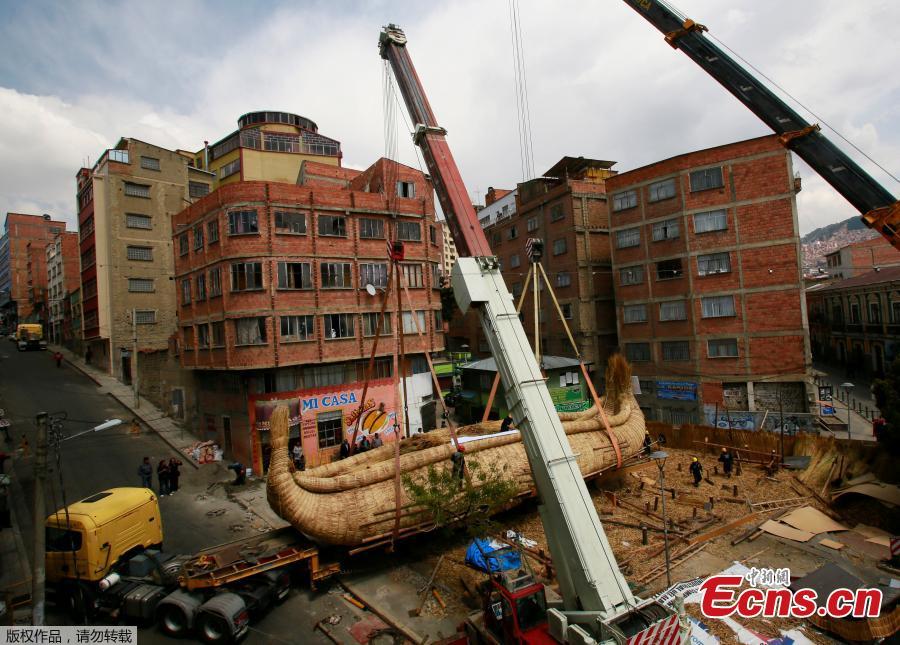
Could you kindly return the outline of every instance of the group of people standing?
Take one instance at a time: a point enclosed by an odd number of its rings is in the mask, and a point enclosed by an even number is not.
[[[383,441],[377,432],[372,435],[370,440],[369,435],[364,435],[361,440],[357,444],[353,454],[361,453],[383,446]],[[350,442],[345,438],[342,442],[340,448],[339,459],[343,459],[350,456]]]
[[[172,456],[169,460],[161,459],[156,469],[158,483],[159,497],[173,494],[179,489],[180,467],[184,463]],[[149,457],[144,457],[142,463],[138,469],[142,487],[152,489],[152,480],[153,468]]]

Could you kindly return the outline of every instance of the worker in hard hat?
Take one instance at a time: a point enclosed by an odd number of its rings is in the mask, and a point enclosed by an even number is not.
[[[464,480],[465,468],[465,445],[459,444],[455,453],[450,457],[453,465],[453,477],[459,480],[460,489]]]
[[[723,466],[723,470],[726,477],[731,478],[732,474],[732,470],[734,459],[734,457],[726,447],[722,447],[720,457],[719,455],[718,461],[722,462]]]
[[[703,470],[702,465],[697,457],[693,457],[691,464],[689,469],[693,477],[694,481],[694,486],[698,488],[703,478]]]

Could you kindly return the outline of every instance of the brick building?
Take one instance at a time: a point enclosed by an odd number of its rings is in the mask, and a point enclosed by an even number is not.
[[[331,460],[345,434],[354,423],[387,277],[387,238],[403,239],[406,251],[402,269],[419,323],[425,328],[424,340],[417,336],[411,310],[398,319],[394,295],[388,302],[385,333],[378,346],[375,378],[367,396],[365,429],[390,435],[393,415],[402,408],[393,386],[398,336],[402,334],[414,375],[406,379],[411,428],[435,426],[430,378],[422,354],[444,349],[439,292],[443,242],[439,223],[435,221],[433,191],[424,174],[383,158],[362,172],[306,159],[300,164],[296,183],[253,181],[228,182],[173,217],[173,227],[181,364],[195,373],[203,430],[236,459],[264,471],[268,462],[268,415],[276,401],[292,404],[292,442],[301,441],[308,465]],[[365,285],[375,286],[375,296],[369,295]]]
[[[3,236],[0,240],[0,306],[6,326],[13,328],[17,322],[46,322],[45,302],[47,285],[45,246],[66,229],[66,222],[54,220],[50,215],[33,215],[17,213],[6,213]]]
[[[649,417],[673,423],[696,422],[725,405],[732,410],[776,409],[780,399],[785,411],[807,411],[810,352],[803,288],[795,193],[799,188],[792,171],[791,156],[773,135],[684,154],[615,176],[606,181],[611,198],[612,259],[618,312],[618,340],[641,382],[640,404]]]
[[[172,216],[190,203],[187,183],[211,185],[209,173],[187,166],[192,157],[131,138],[122,138],[115,147],[104,152],[93,168],[81,168],[76,175],[79,216],[83,338],[85,351],[90,349],[93,362],[124,382],[131,383],[135,371],[133,358],[134,332],[132,316],[136,318],[138,352],[167,348],[170,336],[177,330],[171,228]]]
[[[541,177],[519,185],[514,192],[489,188],[486,206],[478,214],[492,250],[501,261],[502,273],[508,287],[516,300],[521,295],[530,265],[525,249],[528,238],[542,238],[545,247],[542,262],[581,354],[590,365],[593,378],[598,379],[605,367],[608,354],[617,346],[614,297],[611,274],[607,197],[605,183],[616,173],[610,169],[614,162],[565,156]],[[542,355],[573,356],[572,348],[558,320],[558,315],[549,295],[542,285],[540,307]],[[452,323],[453,345],[458,348],[465,343],[476,356],[488,356],[487,342],[475,316],[470,314]],[[529,294],[522,309],[528,339],[534,347],[533,329],[534,311],[533,300]]]
[[[856,275],[850,278],[812,286],[806,290],[806,300],[809,313],[812,351],[815,358],[844,367],[850,377],[854,374],[873,376],[883,376],[885,368],[900,354],[900,266],[892,266]],[[900,257],[896,250],[891,249],[896,257]]]
[[[882,235],[874,238],[849,244],[825,256],[826,266],[826,272],[830,278],[844,279],[872,271],[876,267],[882,268],[900,265],[900,254]]]
[[[62,232],[45,247],[48,293],[48,328],[46,332],[50,342],[58,344],[71,337],[72,331],[64,327],[66,309],[69,295],[80,288],[80,257],[78,232]]]

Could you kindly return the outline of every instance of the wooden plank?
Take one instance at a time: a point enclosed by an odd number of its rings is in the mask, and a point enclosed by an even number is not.
[[[751,513],[729,523],[705,533],[700,534],[688,541],[688,546],[694,546],[716,538],[738,527],[751,522],[758,517],[758,513]]]
[[[414,643],[423,643],[425,639],[397,618],[389,614],[383,609],[372,603],[370,599],[360,592],[358,588],[345,580],[341,579],[340,582],[349,592],[359,600],[365,604],[368,610],[380,618],[388,625],[395,628],[401,635]]]

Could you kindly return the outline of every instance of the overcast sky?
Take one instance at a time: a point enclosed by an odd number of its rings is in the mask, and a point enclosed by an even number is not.
[[[439,122],[448,129],[450,145],[474,201],[481,201],[488,186],[511,187],[522,181],[508,1],[391,2],[54,2],[0,0],[0,212],[47,212],[75,224],[74,174],[82,164],[91,164],[123,135],[169,147],[195,150],[233,131],[241,113],[266,109],[297,113],[316,121],[322,134],[341,140],[346,167],[365,168],[384,153],[383,66],[376,47],[381,25],[394,21],[406,29],[411,54]],[[766,134],[768,128],[685,56],[669,47],[654,28],[620,0],[521,1],[520,8],[537,175],[565,155],[615,160],[620,172],[681,153]],[[679,8],[775,80],[896,175],[900,175],[900,40],[896,36],[900,4],[892,0],[815,0],[806,3],[781,0],[680,0]],[[804,188],[798,197],[801,233],[855,214],[854,209],[798,160]],[[400,161],[419,166],[411,140],[402,133],[398,149]],[[900,194],[898,183],[851,152],[891,193]]]

